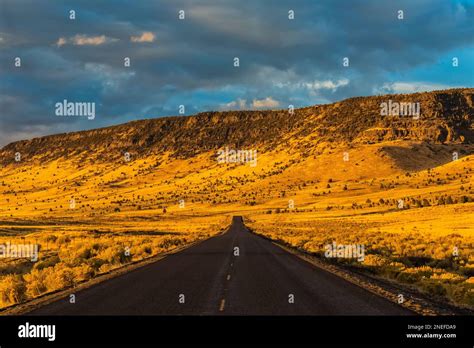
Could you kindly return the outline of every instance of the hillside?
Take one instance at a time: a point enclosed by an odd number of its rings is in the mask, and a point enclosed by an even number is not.
[[[25,162],[37,159],[48,161],[60,158],[73,158],[74,156],[95,161],[113,161],[121,158],[124,152],[128,152],[136,158],[144,158],[151,154],[162,154],[168,151],[173,157],[187,158],[226,146],[237,148],[257,148],[263,152],[282,147],[308,154],[317,154],[317,146],[323,142],[370,143],[399,140],[423,141],[439,144],[474,144],[474,89],[454,89],[450,90],[404,95],[391,95],[353,98],[332,104],[296,109],[292,116],[286,110],[272,111],[253,111],[207,112],[188,117],[170,117],[130,122],[126,124],[99,129],[65,134],[54,135],[11,143],[0,150],[0,163],[6,165],[13,162],[15,153],[20,152]],[[382,116],[380,104],[389,100],[403,102],[419,102],[421,111],[419,119],[406,116]]]

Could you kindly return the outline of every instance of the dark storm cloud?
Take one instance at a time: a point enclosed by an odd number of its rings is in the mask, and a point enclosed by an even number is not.
[[[140,118],[177,114],[179,104],[185,104],[187,114],[208,109],[249,108],[269,104],[284,107],[290,103],[300,106],[336,100],[356,95],[368,95],[380,90],[395,91],[399,78],[406,82],[403,88],[411,88],[410,83],[422,83],[419,88],[445,85],[447,70],[438,68],[440,60],[452,52],[473,48],[474,10],[472,1],[425,0],[388,2],[363,0],[340,1],[210,1],[183,0],[163,1],[46,1],[0,0],[0,146],[16,138],[55,132],[97,127]],[[54,116],[54,103],[64,100],[96,102],[98,117],[93,121],[77,118],[63,118]],[[433,70],[431,82],[414,80],[416,69],[431,66]],[[131,36],[139,37],[144,33],[153,33],[155,40],[151,42],[131,42]],[[13,67],[13,57],[22,57],[22,68]],[[342,57],[350,57],[350,68],[342,67]],[[125,68],[122,61],[126,57],[131,57],[131,68]],[[185,10],[186,20],[178,20],[178,10]],[[76,10],[76,20],[68,20],[70,9]],[[404,10],[404,21],[397,20],[397,10]],[[240,58],[240,68],[233,68],[233,57]],[[295,20],[288,20],[289,9],[295,10]]]

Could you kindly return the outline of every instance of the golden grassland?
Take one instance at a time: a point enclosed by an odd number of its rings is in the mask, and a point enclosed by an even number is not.
[[[304,190],[286,196],[295,206],[282,208],[275,204],[265,212],[250,214],[248,224],[255,232],[301,250],[324,258],[325,246],[332,243],[347,245],[359,244],[365,247],[365,257],[362,263],[354,259],[336,259],[331,261],[371,273],[404,284],[409,284],[430,295],[463,306],[474,306],[474,222],[473,181],[474,156],[470,155],[431,169],[402,173],[395,171],[386,177],[345,180],[328,178],[308,192]],[[340,164],[338,169],[331,168],[333,172],[340,172]]]
[[[336,216],[332,214],[328,216],[307,212],[288,212],[277,214],[266,214],[252,215],[248,224],[254,231],[282,243],[323,258],[326,245],[334,243],[341,245],[363,245],[365,250],[365,258],[361,263],[356,259],[335,259],[334,262],[358,269],[399,282],[412,285],[429,294],[448,298],[455,303],[472,306],[474,302],[474,228],[472,224],[472,213],[474,209],[474,203],[469,203],[464,208],[450,207],[436,207],[424,208],[415,215],[408,210],[382,214],[352,216],[346,215]],[[440,220],[437,214],[449,214],[453,214],[451,218]],[[456,229],[461,232],[445,233],[452,229]]]
[[[0,259],[0,308],[23,302],[54,291],[68,288],[130,263],[172,251],[177,248],[208,238],[223,230],[229,222],[229,218],[224,215],[209,216],[200,217],[170,216],[155,221],[147,216],[143,216],[127,219],[114,218],[101,221],[75,221],[57,219],[53,221],[41,220],[41,224],[29,222],[9,221],[1,221],[0,244],[35,244],[39,246],[39,260],[33,263],[29,258]]]
[[[420,289],[425,292],[461,305],[474,306],[474,218],[474,190],[473,186],[474,156],[465,156],[456,161],[450,160],[451,152],[459,150],[459,146],[439,146],[434,149],[403,141],[364,145],[350,145],[320,144],[316,153],[306,156],[283,147],[259,153],[257,167],[237,163],[219,164],[213,151],[187,159],[177,159],[168,154],[158,156],[111,162],[103,161],[84,152],[70,158],[43,163],[39,157],[28,164],[14,164],[0,169],[0,243],[36,243],[40,245],[40,260],[35,263],[25,260],[0,259],[0,306],[7,306],[34,298],[48,292],[69,287],[114,268],[212,236],[224,228],[232,215],[243,215],[249,218],[249,224],[254,231],[319,256],[325,244],[333,242],[340,244],[364,244],[366,251],[364,262],[335,260]],[[472,153],[472,148],[463,147],[467,153]]]

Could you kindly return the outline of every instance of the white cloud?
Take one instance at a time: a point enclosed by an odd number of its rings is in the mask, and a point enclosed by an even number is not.
[[[247,108],[247,101],[244,99],[240,99],[239,97],[239,99],[229,102],[230,103],[221,104],[220,107],[221,110],[243,110]]]
[[[379,87],[374,89],[374,94],[394,93],[407,94],[411,93],[431,91],[436,90],[440,90],[452,88],[456,88],[458,86],[449,86],[449,85],[426,82],[413,81],[415,82],[398,82],[386,83]]]
[[[67,44],[71,44],[75,45],[82,46],[88,45],[97,46],[116,41],[118,41],[118,39],[109,38],[104,35],[96,36],[90,36],[82,35],[78,34],[73,37],[69,38],[60,37],[56,43],[57,46],[60,47]]]
[[[341,87],[345,86],[349,84],[349,80],[347,79],[342,79],[335,81],[328,80],[309,82],[311,83],[305,83],[305,86],[307,89],[315,91],[323,89],[330,90],[334,91]]]
[[[113,93],[118,91],[125,87],[129,80],[135,76],[135,72],[133,71],[117,69],[110,66],[104,64],[92,63],[86,63],[84,67],[85,71],[96,77],[101,83],[103,89],[102,92],[105,93]]]
[[[105,35],[90,37],[88,37],[84,35],[76,35],[73,39],[73,43],[76,45],[101,45],[107,42],[108,40]]]
[[[267,97],[267,98],[259,100],[255,99],[253,100],[252,105],[255,108],[275,108],[279,106],[281,104],[276,100],[275,100],[271,97]]]
[[[6,40],[10,37],[11,37],[8,33],[0,32],[0,44],[6,43],[8,43],[6,42],[11,40]]]
[[[310,96],[317,96],[321,90],[329,90],[335,92],[338,88],[346,86],[350,83],[349,79],[344,78],[337,80],[315,80],[311,82],[299,82],[295,83],[287,82],[283,83],[281,82],[275,83],[276,87],[294,91],[299,90],[307,90]]]
[[[131,38],[130,38],[132,42],[140,42],[138,43],[147,42],[154,42],[156,37],[154,33],[150,32],[144,32],[139,36],[131,36]]]

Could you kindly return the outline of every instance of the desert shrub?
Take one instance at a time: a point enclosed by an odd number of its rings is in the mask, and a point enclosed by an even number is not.
[[[58,263],[60,262],[60,258],[57,256],[53,256],[41,261],[35,262],[34,269],[39,270],[50,267],[52,267]]]
[[[466,281],[467,282],[455,284],[449,284],[445,285],[449,297],[453,299],[455,302],[462,303],[472,306],[474,305],[474,286]]]
[[[425,280],[420,283],[423,292],[424,290],[427,294],[436,296],[440,297],[444,297],[447,293],[447,291],[445,287],[441,284],[437,282],[430,280]]]
[[[22,302],[26,297],[26,288],[25,283],[22,277],[23,276],[11,274],[4,277],[0,280],[0,301],[2,306],[6,306],[17,303]]]
[[[75,281],[79,281],[88,280],[94,277],[95,273],[95,272],[94,268],[89,265],[85,264],[81,265],[73,268],[74,278]]]
[[[33,267],[34,264],[29,260],[24,259],[20,259],[13,262],[8,262],[4,263],[0,262],[0,276],[2,275],[15,274],[21,274],[29,272]]]
[[[60,263],[50,268],[42,270],[47,272],[45,279],[45,283],[47,287],[48,291],[53,291],[61,289],[72,286],[74,283],[74,273],[72,269]]]
[[[57,238],[57,243],[60,244],[66,244],[70,242],[72,240],[67,236],[63,235]]]
[[[180,238],[171,238],[167,237],[161,242],[160,247],[166,249],[167,249],[179,246],[185,243],[186,241],[186,239]]]
[[[422,279],[422,275],[415,273],[400,272],[396,277],[397,280],[401,282],[406,283],[412,284],[417,282]]]
[[[446,282],[452,282],[450,283],[456,282],[460,282],[464,281],[464,277],[461,276],[457,274],[449,272],[441,272],[443,273],[439,273],[433,274],[430,278],[430,279],[435,280]]]
[[[48,290],[46,283],[46,277],[48,273],[50,273],[51,269],[45,268],[47,269],[33,269],[30,273],[23,275],[26,283],[26,292],[29,298],[33,298],[40,295]]]
[[[93,270],[98,271],[102,265],[103,265],[108,262],[107,261],[97,257],[95,257],[86,261],[86,264],[90,266]]]
[[[132,261],[131,260],[131,256],[127,256],[125,253],[125,249],[123,247],[119,246],[113,246],[106,249],[99,253],[98,257],[104,260],[108,263],[113,264],[120,264],[124,263]]]
[[[78,265],[82,263],[86,260],[94,256],[96,252],[91,246],[78,242],[77,242],[65,248],[61,248],[59,252],[59,256],[61,261],[74,265]]]
[[[473,265],[469,265],[466,267],[460,267],[458,270],[459,273],[463,275],[469,279],[473,279],[472,280],[474,284],[474,267],[471,266]],[[472,267],[469,267],[470,266]]]
[[[372,267],[376,267],[385,266],[388,262],[388,261],[385,257],[378,255],[372,254],[368,254],[370,255],[365,255],[363,263],[366,266]]]
[[[150,256],[152,253],[152,247],[150,244],[146,244],[136,248],[134,249],[138,250],[134,253],[132,255],[134,259],[141,259]]]
[[[100,265],[99,272],[100,273],[105,273],[115,268],[117,268],[112,265],[106,263],[101,266]]]
[[[53,243],[57,241],[58,237],[55,235],[48,235],[45,239],[46,242],[51,242]]]
[[[320,253],[322,250],[322,246],[318,243],[316,241],[310,240],[312,241],[307,242],[303,245],[303,249],[308,252],[311,253]]]

